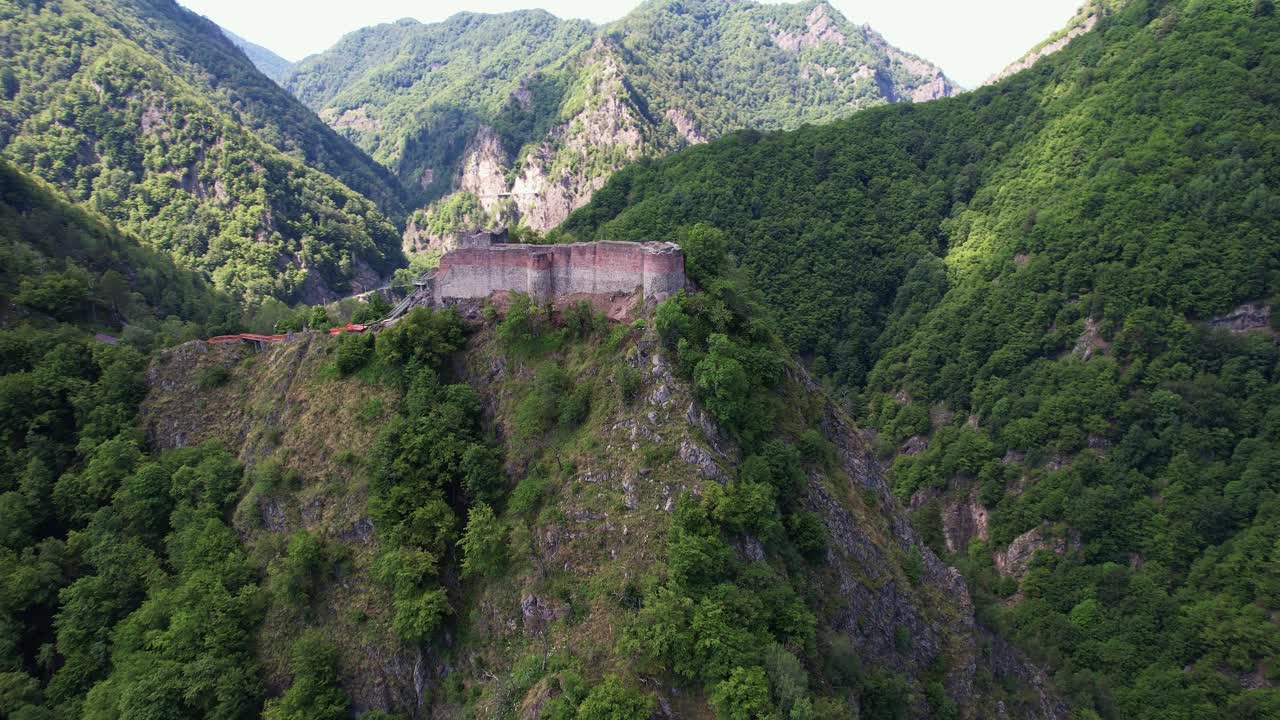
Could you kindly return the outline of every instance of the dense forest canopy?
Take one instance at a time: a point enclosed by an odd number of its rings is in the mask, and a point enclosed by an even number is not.
[[[232,300],[215,292],[201,277],[55,195],[51,190],[0,160],[0,588],[0,713],[11,718],[48,718],[62,693],[79,693],[104,664],[105,633],[144,593],[148,573],[159,569],[153,555],[165,531],[168,500],[147,484],[205,460],[205,452],[168,457],[162,464],[147,461],[135,414],[146,390],[144,372],[151,349],[236,326],[241,312]],[[119,523],[93,519],[94,511],[116,495],[131,508]],[[144,465],[142,474],[127,482],[123,478]],[[49,705],[43,704],[45,683],[50,683]],[[218,480],[225,495],[226,469]]]
[[[412,191],[266,78],[219,28],[166,0],[0,0],[0,365],[0,718],[394,718],[388,710],[468,717],[643,720],[657,713],[748,720],[983,716],[1220,720],[1280,718],[1280,60],[1280,22],[1273,0],[1106,0],[1089,4],[1064,32],[1097,25],[1030,69],[958,98],[874,108],[822,127],[849,109],[946,89],[942,75],[815,2],[794,6],[655,0],[605,29],[531,12],[371,27],[302,65],[289,86],[414,187]],[[509,184],[522,157],[593,181],[638,155],[591,134],[615,111],[644,123],[639,142],[667,151],[749,125],[712,143],[622,169],[549,239],[678,240],[693,286],[626,322],[609,322],[586,302],[549,311],[517,293],[469,311],[417,309],[380,333],[300,333],[266,351],[185,341],[238,330],[327,330],[333,308],[284,305],[325,300],[371,285],[400,264],[400,203],[451,190],[454,160],[486,125]],[[479,195],[465,192],[411,218],[421,231],[442,233],[488,217]],[[389,306],[378,297],[351,317],[376,320]]]
[[[665,237],[700,222],[726,231],[733,251],[765,292],[789,344],[848,394],[853,406],[879,433],[899,495],[917,507],[916,522],[942,552],[955,533],[942,517],[977,507],[989,513],[989,528],[951,550],[974,583],[986,615],[1050,661],[1081,711],[1108,717],[1271,717],[1280,702],[1271,686],[1280,637],[1270,613],[1280,607],[1277,578],[1277,405],[1280,389],[1274,306],[1280,292],[1280,20],[1267,0],[1199,2],[1129,1],[1060,53],[994,86],[928,105],[872,109],[834,125],[778,134],[748,132],[656,162],[625,169],[564,225],[563,237]],[[1016,538],[1018,547],[1045,548],[1022,574],[997,573],[992,551],[1004,563]]]
[[[259,72],[217,27],[170,2],[111,1],[90,6],[71,0],[0,5],[0,42],[7,58],[0,108],[0,152],[26,170],[60,187],[70,196],[171,255],[184,266],[206,272],[219,287],[252,304],[268,297],[316,302],[376,282],[399,262],[398,229],[369,197],[393,212],[399,205],[395,181]]]

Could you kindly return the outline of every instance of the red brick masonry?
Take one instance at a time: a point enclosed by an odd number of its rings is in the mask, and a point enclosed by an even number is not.
[[[485,297],[499,291],[524,291],[539,301],[549,301],[561,296],[576,294],[611,295],[642,289],[645,299],[663,300],[685,286],[683,253],[675,243],[638,243],[606,241],[556,245],[499,244],[488,247],[463,248],[447,253],[442,257],[433,290],[434,302],[443,305],[450,300]]]

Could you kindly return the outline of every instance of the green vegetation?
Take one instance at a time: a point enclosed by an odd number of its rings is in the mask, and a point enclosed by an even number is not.
[[[0,154],[159,250],[167,252],[183,266],[198,270],[251,306],[269,297],[296,300],[346,292],[352,279],[365,268],[388,274],[399,259],[399,233],[373,202],[348,187],[359,188],[394,213],[398,194],[391,179],[265,77],[209,22],[169,2],[158,3],[117,0],[86,5],[74,0],[9,4],[0,17],[0,36],[6,45],[14,91],[0,98]]]
[[[462,323],[454,311],[438,312],[417,308],[402,322],[377,337],[378,360],[402,371],[405,412],[384,427],[374,459],[370,484],[370,514],[379,530],[380,546],[376,569],[379,579],[393,589],[395,611],[394,626],[398,635],[407,642],[426,643],[452,609],[438,577],[457,540],[459,508],[450,505],[490,502],[501,487],[497,453],[485,443],[480,427],[480,404],[472,389],[464,384],[442,385],[439,379],[440,360],[461,347]],[[463,572],[488,572],[498,560],[485,516],[485,504],[474,505],[462,544],[466,550]]]
[[[479,124],[500,114],[524,79],[541,73],[554,74],[567,58],[580,53],[590,45],[591,25],[581,21],[561,21],[543,11],[523,11],[499,15],[458,14],[441,23],[424,25],[408,20],[362,29],[343,38],[335,47],[301,62],[285,84],[292,93],[339,128],[378,161],[394,170],[410,188],[419,185],[425,170],[433,170],[433,181],[425,184],[426,192],[436,198],[448,191],[453,168],[462,149]],[[533,138],[516,138],[515,148]]]
[[[250,643],[257,624],[256,580],[234,533],[222,521],[240,486],[240,466],[224,451],[211,445],[149,457],[136,424],[137,407],[145,391],[146,353],[153,347],[208,334],[239,323],[239,310],[197,277],[82,210],[70,206],[5,163],[0,163],[0,454],[0,583],[6,590],[0,602],[0,674],[6,689],[0,710],[7,717],[79,717],[82,705],[86,716],[133,716],[142,711],[185,717],[242,717],[255,711],[261,695]],[[203,374],[198,383],[209,387],[226,381],[225,372]],[[117,345],[93,340],[94,331],[119,335]]]
[[[293,683],[283,696],[268,702],[262,716],[266,720],[343,720],[349,716],[347,697],[336,687],[338,680],[336,651],[330,642],[313,630],[304,632],[294,644],[292,655],[294,675]]]
[[[124,328],[124,341],[145,352],[154,343],[166,344],[236,327],[242,313],[231,300],[217,294],[196,274],[177,267],[166,255],[141,247],[134,238],[110,226],[91,213],[72,207],[41,183],[25,176],[5,161],[0,161],[0,316],[9,326],[24,321],[34,329],[54,327],[59,323],[106,330]]]
[[[874,109],[832,126],[770,136],[747,131],[658,163],[625,169],[566,223],[560,238],[684,237],[696,277],[701,245],[689,231],[701,222],[725,232],[729,251],[753,277],[791,349],[810,359],[813,371],[839,387],[890,455],[913,436],[928,441],[922,452],[898,456],[891,477],[903,499],[921,490],[942,491],[915,519],[942,552],[941,504],[965,503],[972,489],[990,513],[990,535],[954,556],[971,580],[982,616],[1046,661],[1082,718],[1268,718],[1280,701],[1267,670],[1280,661],[1272,548],[1280,536],[1276,512],[1276,407],[1280,385],[1273,325],[1232,333],[1208,322],[1249,301],[1265,309],[1280,300],[1280,176],[1276,73],[1280,67],[1280,20],[1260,3],[1133,1],[1036,68],[960,98],[917,106]],[[745,438],[759,412],[741,408],[741,389],[747,361],[716,349],[715,335],[696,329],[694,378],[709,407]],[[1025,532],[1064,536],[1065,553],[1039,552],[1022,580],[998,572],[991,557]],[[686,337],[689,313],[660,312],[659,327],[669,337]],[[744,677],[733,697],[751,697]]]
[[[14,60],[0,75],[0,460],[0,718],[344,718],[378,691],[387,707],[466,717],[639,720],[672,703],[672,714],[732,720],[933,717],[945,720],[1034,700],[988,657],[942,567],[884,507],[871,463],[856,479],[821,431],[844,414],[807,390],[811,378],[831,389],[869,431],[920,539],[965,573],[980,619],[1046,665],[1076,718],[1267,718],[1279,715],[1280,379],[1280,132],[1280,22],[1269,0],[1111,2],[1097,29],[1029,71],[963,97],[920,106],[875,108],[835,125],[767,135],[754,130],[620,173],[552,238],[672,237],[683,245],[694,286],[629,324],[610,324],[588,303],[552,310],[516,293],[469,328],[455,311],[416,310],[380,333],[306,336],[249,358],[233,346],[153,350],[246,326],[262,331],[317,330],[386,313],[383,298],[293,309],[281,300],[340,292],[360,273],[390,269],[400,239],[371,201],[385,180],[366,160],[269,85],[215,28],[168,3],[47,1],[0,4],[0,35]],[[416,183],[431,166],[439,193],[468,134],[487,123],[513,159],[610,92],[639,114],[645,151],[683,145],[668,110],[685,110],[712,135],[734,125],[782,128],[885,99],[879,84],[909,87],[902,56],[883,68],[874,37],[836,22],[850,42],[780,51],[764,34],[801,33],[815,8],[720,4],[654,1],[604,31],[531,13],[372,28],[312,63],[312,100]],[[416,219],[434,233],[474,221],[478,199],[457,195]],[[792,81],[816,63],[877,68],[875,79]],[[597,177],[627,156],[606,148],[552,164]],[[615,63],[621,79],[606,89],[594,85]]]
[[[569,195],[590,194],[595,182],[637,158],[658,156],[744,126],[769,130],[840,119],[861,108],[954,90],[929,63],[893,48],[875,32],[848,22],[828,4],[809,0],[792,5],[719,2],[715,0],[650,0],[615,23],[597,28],[579,20],[560,20],[541,10],[491,15],[460,13],[442,22],[424,25],[408,20],[366,28],[344,37],[335,47],[299,63],[285,85],[329,123],[396,173],[427,207],[415,213],[410,230],[431,238],[493,224],[522,228],[516,201],[488,198],[484,208],[472,192],[459,191],[456,181],[469,153],[480,153],[503,170],[507,189],[523,176],[538,184],[544,175],[551,185],[568,182]],[[559,210],[542,208],[530,219],[539,230],[559,222]],[[536,204],[562,202],[547,191]]]
[[[650,717],[655,705],[652,696],[638,692],[627,687],[616,677],[608,677],[600,684],[593,688],[578,708],[577,716],[578,720],[644,720]]]

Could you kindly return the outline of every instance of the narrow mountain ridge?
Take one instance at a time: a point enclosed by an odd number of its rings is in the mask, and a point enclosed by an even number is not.
[[[985,81],[984,85],[992,84],[1033,66],[1042,59],[1062,50],[1075,38],[1093,30],[1101,19],[1112,13],[1123,4],[1126,0],[1088,0],[1064,27],[1043,40],[1022,56]]]
[[[245,39],[222,27],[222,32],[238,47],[242,50],[252,63],[265,75],[277,83],[282,83],[292,71],[295,64],[278,55],[269,49]]]

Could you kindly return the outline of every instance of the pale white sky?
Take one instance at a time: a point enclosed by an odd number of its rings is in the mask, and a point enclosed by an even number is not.
[[[870,24],[896,46],[938,63],[951,78],[971,89],[1068,21],[1083,0],[828,0],[853,22]],[[365,26],[410,17],[425,22],[439,21],[459,11],[498,12],[539,7],[565,18],[585,18],[600,24],[619,18],[640,2],[634,0],[354,0],[179,0],[182,4],[247,39],[268,48],[287,59],[296,60],[332,46],[342,35]]]

